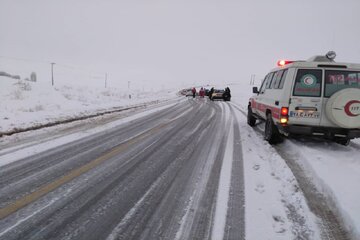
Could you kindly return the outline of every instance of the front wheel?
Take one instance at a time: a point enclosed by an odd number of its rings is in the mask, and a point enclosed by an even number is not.
[[[274,125],[271,114],[269,113],[267,116],[265,124],[265,128],[264,137],[266,141],[267,141],[271,144],[275,144],[281,142],[282,139],[278,130],[276,126]]]

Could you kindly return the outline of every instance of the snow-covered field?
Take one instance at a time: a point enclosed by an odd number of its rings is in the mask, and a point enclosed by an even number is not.
[[[39,82],[21,81],[6,77],[0,76],[0,132],[4,132],[9,131],[15,128],[25,128],[40,124],[45,124],[57,120],[63,120],[71,118],[84,116],[114,108],[125,107],[158,100],[163,100],[175,97],[175,91],[142,92],[119,89],[106,88],[99,89],[95,87],[67,85],[53,87],[50,85]],[[131,100],[128,96],[131,95]]]
[[[237,110],[237,119],[239,123],[241,136],[244,162],[245,180],[246,232],[247,239],[292,239],[296,236],[300,236],[306,239],[320,239],[320,232],[317,224],[318,220],[310,211],[304,196],[293,173],[276,149],[265,142],[260,134],[246,124],[246,116]],[[55,88],[37,83],[19,81],[4,77],[0,77],[0,131],[6,131],[16,128],[28,127],[36,124],[50,122],[55,120],[90,114],[116,107],[127,106],[157,100],[176,98],[176,91],[137,93],[131,92],[133,98],[129,99],[129,92],[113,89],[103,90],[86,87],[82,88],[65,86]],[[355,140],[347,147],[330,142],[286,139],[278,149],[284,149],[294,155],[298,164],[305,170],[305,174],[328,199],[354,236],[360,237],[360,191],[357,185],[360,181],[360,139]],[[248,98],[252,95],[251,91],[252,87],[246,82],[228,85],[231,89],[233,98],[231,103],[246,112]],[[304,226],[293,225],[292,218],[301,218]],[[69,142],[73,138],[66,138]]]

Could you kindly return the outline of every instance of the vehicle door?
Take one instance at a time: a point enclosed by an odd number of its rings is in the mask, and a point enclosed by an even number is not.
[[[266,89],[270,89],[269,88],[272,79],[275,73],[271,72],[265,78],[260,88],[259,93],[255,96],[254,96],[253,100],[254,112],[259,115],[265,118],[266,104],[266,98],[267,100],[266,93]]]
[[[322,109],[322,95],[323,69],[303,69],[299,68],[301,69],[297,69],[295,77],[293,84],[292,93],[290,100],[289,109],[289,123],[294,124],[317,126],[320,124]]]

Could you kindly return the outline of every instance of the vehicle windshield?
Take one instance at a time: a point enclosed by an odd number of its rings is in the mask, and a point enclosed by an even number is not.
[[[330,70],[326,70],[325,73],[325,97],[329,97],[335,93],[343,89],[350,88],[360,88],[360,71],[348,71]]]

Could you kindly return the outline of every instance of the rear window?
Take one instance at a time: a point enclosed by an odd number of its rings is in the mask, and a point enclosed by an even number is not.
[[[358,71],[348,71],[330,70],[326,70],[325,73],[325,97],[329,97],[338,91],[348,88],[360,88],[360,72]]]
[[[294,96],[315,97],[320,97],[321,95],[322,70],[314,69],[299,69],[297,72],[293,94]]]

